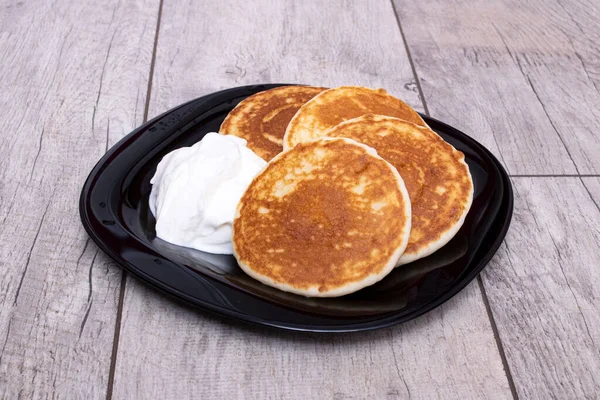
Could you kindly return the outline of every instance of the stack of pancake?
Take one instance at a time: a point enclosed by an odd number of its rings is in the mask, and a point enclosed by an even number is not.
[[[221,126],[220,133],[240,136],[248,141],[248,147],[268,162],[267,166],[256,176],[239,202],[233,228],[234,254],[241,268],[249,275],[265,284],[288,292],[315,297],[332,297],[348,294],[380,281],[395,268],[431,254],[449,242],[462,225],[472,202],[473,184],[464,156],[434,132],[410,106],[381,89],[347,86],[330,89],[306,86],[286,86],[265,91],[249,97],[232,110]]]

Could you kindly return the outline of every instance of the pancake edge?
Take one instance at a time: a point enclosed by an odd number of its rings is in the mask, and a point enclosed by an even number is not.
[[[466,169],[471,184],[470,191],[467,201],[462,214],[456,223],[454,224],[448,229],[441,234],[439,239],[423,247],[419,250],[415,252],[403,254],[398,261],[397,266],[405,265],[412,262],[426,257],[436,252],[450,242],[458,232],[463,225],[467,215],[471,208],[473,200],[474,190],[474,185],[468,164],[466,163],[463,154],[462,162]],[[450,145],[455,151],[458,151],[454,147]]]

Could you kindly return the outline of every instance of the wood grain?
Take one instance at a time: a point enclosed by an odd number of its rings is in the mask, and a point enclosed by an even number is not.
[[[586,177],[582,178],[582,182],[587,190],[591,199],[594,200],[593,201],[600,212],[600,177]]]
[[[127,279],[113,391],[114,398],[410,398],[510,398],[511,394],[478,285],[472,285],[450,302],[421,318],[403,326],[366,334],[325,336],[272,332],[237,324],[224,323],[179,305],[132,279]],[[384,87],[419,108],[415,84],[391,5],[388,1],[272,2],[199,2],[185,6],[164,2],[149,114],[154,115],[193,97],[222,88],[260,82],[302,82],[321,85],[357,84]]]
[[[159,2],[152,0],[125,2],[109,0],[94,2],[66,1],[50,3],[1,0],[0,5],[0,100],[2,135],[0,149],[0,398],[106,398],[121,272],[89,240],[80,223],[78,212],[78,196],[85,177],[110,144],[141,123]]]
[[[163,398],[310,399],[314,398],[357,399],[365,398],[416,399],[454,399],[475,398],[510,399],[511,395],[489,326],[477,284],[473,284],[440,308],[404,325],[373,332],[338,335],[322,335],[280,332],[220,321],[172,302],[137,281],[128,279],[115,377],[113,398]]]
[[[600,31],[591,21],[599,15],[597,5],[590,4],[588,9],[577,3],[499,1],[491,3],[479,1],[466,3],[437,1],[424,4],[399,0],[395,3],[423,88],[425,98],[431,114],[464,128],[500,155],[512,174],[597,173],[600,168],[599,155],[600,97],[597,88],[597,45],[591,46]],[[595,398],[600,391],[597,371],[600,364],[600,297],[598,292],[600,255],[600,212],[577,177],[571,178],[515,179],[516,197],[515,216],[505,244],[483,276],[483,281],[519,398]]]
[[[519,397],[529,399],[594,399],[600,392],[600,268],[600,210],[597,205],[600,194],[600,180],[596,178],[586,180],[589,192],[578,177],[565,178],[514,178],[515,212],[509,233],[497,256],[482,275],[485,287]]]
[[[150,114],[156,115],[187,100],[221,89],[250,84],[274,82],[303,83],[331,87],[346,84],[385,88],[419,110],[423,109],[417,93],[415,82],[391,6],[385,0],[350,2],[337,0],[329,4],[322,4],[313,0],[305,2],[281,1],[240,2],[228,0],[217,5],[207,0],[200,0],[191,5],[177,7],[165,2],[159,38]]]
[[[425,2],[394,0],[424,93],[426,103],[432,115],[463,129],[497,154],[512,174],[551,174],[600,173],[600,136],[598,128],[600,124],[600,95],[598,82],[600,67],[597,40],[600,34],[600,4],[591,2],[531,1],[524,2],[514,0],[461,2],[440,0]]]

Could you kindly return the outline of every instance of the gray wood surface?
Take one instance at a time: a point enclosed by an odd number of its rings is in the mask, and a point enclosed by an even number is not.
[[[600,212],[600,177],[582,177],[582,182],[589,193],[589,195]]]
[[[85,177],[110,144],[142,122],[148,75],[156,24],[158,2],[153,0],[129,2],[107,0],[96,2],[65,1],[52,3],[4,1],[0,3],[0,124],[2,131],[0,151],[0,399],[63,398],[99,399],[106,398],[119,291],[122,273],[89,240],[79,221],[78,198]]]
[[[135,280],[128,279],[115,375],[113,398],[190,398],[215,399],[228,398],[251,399],[359,399],[363,398],[418,399],[507,399],[511,396],[476,282],[440,308],[404,325],[373,332],[337,335],[315,335],[280,332],[221,321],[172,302]]]
[[[261,1],[251,2],[198,0],[185,3],[168,0],[27,2],[0,0],[0,273],[0,398],[316,398],[497,399],[597,398],[600,391],[600,161],[600,3],[592,1],[429,1]],[[89,241],[78,219],[78,195],[86,175],[108,147],[144,120],[192,98],[227,87],[264,82],[299,82],[329,86],[353,84],[385,88],[415,107],[468,132],[494,152],[512,175],[570,175],[566,177],[515,177],[515,215],[507,239],[483,275],[448,303],[412,322],[386,330],[352,335],[308,335],[273,331],[218,319],[178,304],[133,279],[123,280],[123,272]]]
[[[186,5],[165,1],[158,43],[150,106],[150,115],[156,115],[187,100],[220,89],[243,85],[269,82],[304,83],[315,85],[336,86],[347,84],[383,87],[406,101],[418,110],[422,110],[411,69],[391,6],[386,0],[348,2],[344,1],[320,2],[313,0],[302,2],[267,0],[252,2],[226,0],[218,3],[208,0],[199,0]]]
[[[496,152],[512,174],[596,174],[600,168],[600,94],[598,90],[598,46],[590,46],[590,39],[599,37],[600,29],[597,23],[598,5],[551,2],[459,2],[437,1],[425,3],[396,0],[395,4],[431,115],[462,127]],[[515,178],[515,214],[509,235],[492,264],[482,275],[485,288],[517,395],[521,398],[597,398],[600,389],[597,371],[600,366],[600,302],[599,298],[600,266],[600,211],[585,189],[580,178]]]
[[[600,392],[600,269],[600,211],[598,204],[600,190],[598,177],[588,180],[589,192],[579,178],[560,177],[556,178],[514,178],[515,204],[513,223],[502,247],[492,263],[482,274],[485,287],[519,397],[529,399],[594,399]],[[595,203],[589,193],[595,193]]]
[[[450,302],[424,317],[406,325],[379,332],[354,335],[321,336],[278,333],[220,322],[170,301],[132,279],[127,279],[114,381],[114,398],[385,398],[511,398],[510,390],[479,288],[476,282]],[[205,2],[183,7],[166,2],[163,8],[149,112],[153,115],[193,97],[225,87],[258,82],[308,82],[321,85],[358,84],[383,87],[418,107],[418,99],[410,66],[390,3],[386,1],[332,2],[309,1],[295,2],[293,7],[276,0],[242,4]],[[226,26],[236,27],[228,30],[214,28]]]
[[[430,114],[463,129],[498,155],[511,174],[547,174],[600,173],[600,136],[598,129],[600,118],[600,95],[598,82],[600,75],[597,40],[600,36],[600,2],[514,1],[510,0],[462,2],[439,0],[424,2],[405,0],[394,0],[424,94]]]

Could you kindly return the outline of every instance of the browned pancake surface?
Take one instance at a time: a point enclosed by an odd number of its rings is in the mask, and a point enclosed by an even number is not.
[[[346,139],[323,139],[299,145],[275,158],[253,181],[241,199],[233,229],[234,251],[240,265],[252,275],[266,278],[281,289],[309,295],[319,295],[310,292],[311,288],[323,293],[357,285],[370,276],[389,272],[389,265],[395,263],[406,243],[410,227],[410,207],[406,191],[396,171],[389,164],[374,154],[373,150]]]
[[[316,95],[322,92],[325,88],[305,86],[285,86],[263,91],[249,97],[238,104],[228,115],[220,127],[220,133],[234,135],[246,139],[248,143],[248,147],[267,162],[283,150],[282,145],[283,136],[290,121],[300,107]]]
[[[376,114],[396,117],[420,125],[425,126],[424,122],[417,112],[401,100],[389,94],[383,89],[373,89],[356,86],[343,86],[337,88],[329,89],[316,96],[300,108],[288,126],[284,140],[284,148],[286,149],[294,146],[295,144],[323,136],[326,131],[344,121],[368,114]]]
[[[453,228],[459,224],[470,206],[473,188],[471,177],[462,153],[456,150],[431,130],[396,118],[374,115],[368,115],[342,123],[327,132],[327,136],[351,138],[376,149],[379,155],[393,165],[403,178],[410,197],[412,208],[412,226],[408,245],[402,258],[411,261],[429,253],[432,248],[436,250],[451,238]]]

